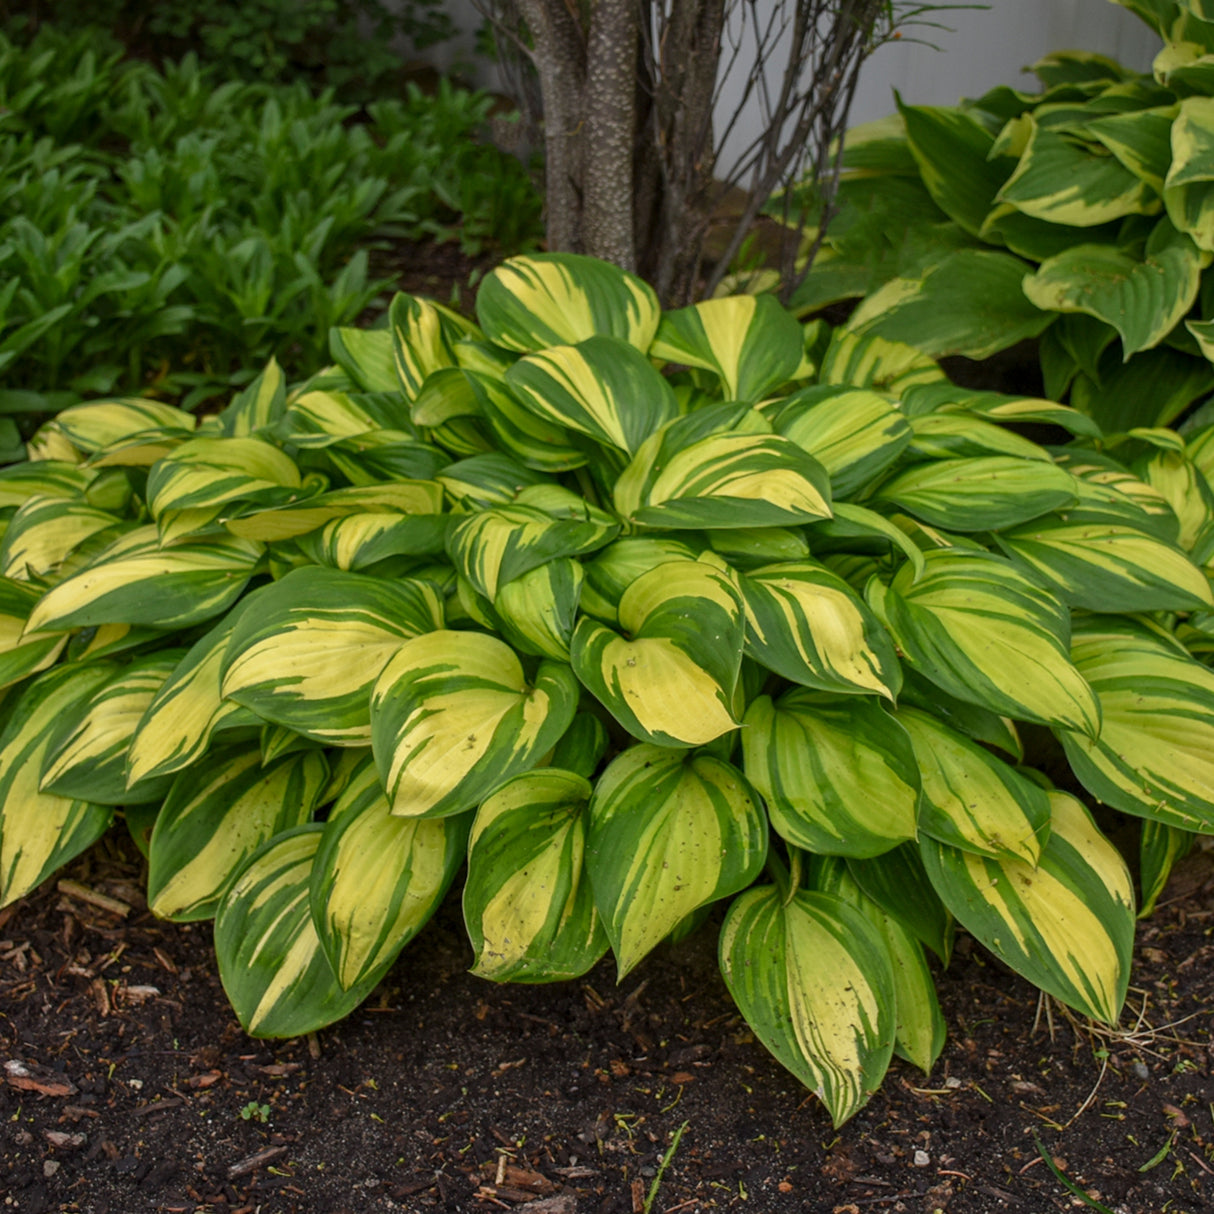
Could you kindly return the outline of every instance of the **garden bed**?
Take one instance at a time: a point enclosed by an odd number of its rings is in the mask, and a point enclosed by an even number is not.
[[[898,1060],[872,1103],[837,1133],[820,1105],[753,1040],[718,975],[712,925],[675,950],[664,947],[618,987],[609,959],[581,980],[546,987],[497,987],[466,973],[472,959],[454,897],[358,1013],[309,1039],[263,1043],[243,1035],[219,987],[208,926],[161,923],[144,910],[139,857],[111,840],[28,900],[0,913],[1,1172],[8,1187],[6,1209],[119,1214],[216,1211],[226,1214],[520,1209],[536,1214],[630,1214],[644,1204],[678,1127],[686,1125],[649,1208],[653,1211],[755,1210],[766,1214],[886,1211],[1043,1214],[1081,1207],[1041,1158],[1038,1141],[1065,1175],[1116,1214],[1194,1214],[1214,1204],[1214,1112],[1210,1109],[1214,966],[1214,853],[1200,853],[1178,867],[1164,905],[1139,933],[1132,990],[1118,1036],[1095,1036],[1055,1005],[1042,1012],[1035,991],[963,936],[940,990],[950,1038],[930,1079]]]

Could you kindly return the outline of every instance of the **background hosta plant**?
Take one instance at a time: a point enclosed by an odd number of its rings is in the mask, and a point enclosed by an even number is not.
[[[1107,433],[1171,423],[1214,388],[1214,193],[1210,153],[1214,140],[1214,9],[1193,0],[1116,0],[1143,18],[1164,41],[1150,74],[1134,72],[1101,55],[1075,51],[1052,53],[1033,67],[1042,91],[1024,92],[1003,85],[953,108],[898,104],[897,114],[848,133],[835,214],[817,259],[791,304],[802,315],[834,301],[860,298],[847,328],[913,344],[935,356],[959,354],[980,360],[1029,338],[1038,338],[1046,394],[1093,416]]]
[[[724,977],[757,1036],[844,1121],[877,1089],[894,1053],[930,1070],[944,1036],[925,949],[947,963],[957,923],[1039,987],[1084,1013],[1114,1023],[1127,989],[1136,900],[1128,869],[1076,792],[1140,819],[1143,902],[1149,905],[1196,832],[1214,833],[1214,602],[1207,576],[1214,553],[1213,429],[1104,436],[1092,418],[1057,403],[960,389],[924,354],[880,337],[796,322],[772,301],[729,297],[663,315],[650,288],[617,268],[571,254],[512,259],[485,282],[476,324],[430,301],[398,296],[383,330],[334,329],[331,368],[291,386],[275,362],[220,413],[200,420],[163,404],[125,399],[72,407],[38,432],[32,461],[0,470],[3,731],[0,735],[0,901],[20,898],[122,817],[148,855],[150,906],[173,920],[213,918],[221,978],[245,1029],[268,1037],[311,1031],[357,1006],[458,879],[478,974],[537,983],[582,975],[610,949],[622,976],[661,943],[716,921]],[[1054,736],[1076,779],[1056,790],[1021,737]]]

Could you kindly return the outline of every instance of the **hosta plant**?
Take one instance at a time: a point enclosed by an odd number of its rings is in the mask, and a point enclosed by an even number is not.
[[[1048,401],[965,391],[911,347],[796,321],[770,297],[730,297],[663,314],[641,280],[585,257],[547,255],[509,260],[481,286],[477,324],[423,299],[397,296],[385,329],[333,331],[333,367],[290,389],[275,363],[218,415],[204,419],[143,399],[71,407],[41,429],[28,462],[0,471],[4,728],[0,738],[0,899],[20,898],[122,818],[148,857],[150,908],[170,920],[213,919],[221,978],[243,1026],[255,1036],[296,1035],[339,1019],[365,998],[459,877],[476,972],[493,981],[543,982],[580,976],[610,950],[622,977],[663,942],[715,922],[725,980],[759,1039],[843,1121],[878,1087],[894,1052],[929,1070],[944,1039],[928,953],[947,964],[956,922],[1036,985],[1084,1014],[1115,1023],[1127,988],[1136,903],[1127,867],[1076,792],[1141,819],[1143,899],[1149,903],[1195,832],[1214,830],[1214,604],[1209,587],[1214,432],[1103,437],[1089,417]],[[1026,761],[1022,736],[1056,738],[1077,778],[1061,789]],[[1024,422],[1058,441],[1046,448],[1018,432]]]
[[[952,108],[901,104],[894,116],[848,133],[837,215],[793,307],[802,315],[833,301],[862,298],[848,323],[849,330],[913,343],[931,354],[983,358],[1028,338],[1038,338],[1047,394],[1095,417],[1106,431],[1169,424],[1214,387],[1214,160],[1214,8],[1200,0],[1118,0],[1143,18],[1164,41],[1151,74],[1132,71],[1101,55],[1069,51],[1049,55],[1033,67],[1042,91],[1029,92],[1001,86]]]

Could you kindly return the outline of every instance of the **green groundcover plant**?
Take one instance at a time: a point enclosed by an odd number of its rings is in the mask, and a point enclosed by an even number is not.
[[[1103,435],[1088,416],[1052,402],[960,389],[910,346],[796,320],[771,297],[729,297],[663,313],[645,283],[607,264],[569,254],[512,258],[483,282],[476,324],[428,300],[397,295],[385,330],[335,329],[332,367],[289,389],[276,362],[212,418],[137,398],[67,408],[37,434],[27,462],[2,470],[0,820],[0,905],[28,893],[121,818],[149,859],[149,906],[172,921],[213,919],[220,977],[244,1028],[255,1036],[295,1036],[340,1019],[362,1002],[462,873],[464,918],[482,977],[541,983],[582,975],[610,949],[622,978],[662,941],[688,934],[721,902],[720,963],[731,992],[759,1039],[844,1122],[879,1085],[894,1052],[929,1071],[945,1037],[927,952],[947,963],[956,922],[1041,989],[1088,1016],[1116,1023],[1127,988],[1137,901],[1126,864],[1080,800],[1024,761],[1023,725],[1055,738],[1091,797],[1140,820],[1143,910],[1198,832],[1214,831],[1214,612],[1206,567],[1214,550],[1214,430]],[[1046,448],[1017,432],[1028,422],[1058,438]]]
[[[847,328],[909,342],[932,354],[984,358],[1024,339],[1038,337],[1046,394],[1095,417],[1106,432],[1169,424],[1214,387],[1214,7],[1204,0],[1122,0],[1165,40],[1151,75],[1134,72],[1101,55],[1079,52],[1052,53],[1033,67],[1042,89],[1030,94],[1003,85],[953,108],[899,104],[897,115],[849,132],[837,214],[810,274],[792,304],[802,316],[832,301],[863,297]]]
[[[364,113],[304,87],[224,82],[192,58],[158,69],[122,58],[121,48],[95,29],[68,34],[44,25],[34,39],[0,36],[0,423],[0,443],[13,459],[34,418],[101,393],[149,391],[191,406],[242,385],[273,355],[308,373],[323,364],[329,328],[353,323],[391,284],[374,276],[368,254],[392,240],[457,239],[469,254],[492,242],[513,252],[527,247],[539,233],[539,200],[523,164],[474,138],[488,117],[491,98],[442,84],[432,97],[411,86],[402,97],[375,103]]]

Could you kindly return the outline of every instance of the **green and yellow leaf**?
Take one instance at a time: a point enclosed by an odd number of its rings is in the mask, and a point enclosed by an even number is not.
[[[177,775],[156,820],[149,848],[148,906],[160,917],[183,922],[211,918],[245,862],[267,840],[282,831],[308,822],[328,779],[328,765],[319,750],[295,752],[264,766],[257,747],[243,747],[214,754],[203,772],[190,769]]]
[[[927,837],[920,842],[931,883],[963,926],[1015,971],[1081,1013],[1116,1025],[1128,984],[1134,929],[1134,897],[1129,873],[1117,849],[1098,831],[1082,803],[1065,793],[1050,792],[1051,835],[1036,866],[1014,859],[997,860],[954,848]]]
[[[551,766],[514,777],[484,801],[477,812],[468,847],[468,874],[463,894],[464,919],[477,960],[472,972],[494,981],[546,982],[576,978],[591,968],[610,946],[596,909],[593,892],[584,865],[586,850],[586,806],[593,790],[585,777]]]
[[[687,916],[701,906],[744,889],[761,872],[767,853],[767,824],[758,796],[736,768],[717,758],[643,744],[628,748],[600,776],[590,803],[586,862],[598,910],[612,947],[621,979]]]
[[[916,837],[920,778],[911,744],[900,724],[871,699],[840,698],[797,689],[773,702],[763,695],[750,704],[743,722],[742,737],[744,772],[764,798],[773,828],[787,842],[815,853],[863,857],[879,854]]]
[[[576,679],[568,665],[542,661],[533,680],[528,683],[516,654],[502,641],[485,634],[440,630],[406,641],[380,674],[371,699],[371,736],[376,762],[394,814],[410,817],[446,817],[477,805],[502,782],[535,766],[566,730],[574,716],[579,695]]]
[[[750,1027],[781,1064],[821,1098],[837,1127],[857,1112],[880,1085],[892,1055],[896,1032],[896,987],[887,945],[863,914],[837,894],[797,891],[787,903],[773,886],[751,888],[732,904],[721,930],[719,957],[726,984]]]
[[[312,868],[310,898],[312,918],[324,952],[343,990],[371,985],[386,971],[403,947],[422,929],[441,902],[465,856],[469,824],[467,816],[438,819],[402,818],[391,813],[371,755],[366,754],[331,812]]]

